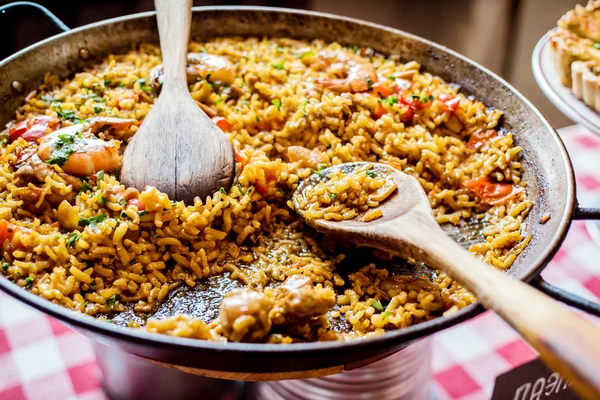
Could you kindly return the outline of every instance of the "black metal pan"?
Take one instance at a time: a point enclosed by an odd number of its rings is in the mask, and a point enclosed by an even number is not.
[[[216,36],[267,36],[336,41],[349,45],[368,46],[386,54],[399,54],[402,60],[417,60],[424,70],[461,86],[461,90],[504,112],[503,125],[514,132],[518,143],[523,149],[526,180],[534,205],[526,222],[533,239],[508,272],[517,279],[527,281],[555,298],[599,316],[600,306],[558,289],[544,282],[539,275],[557,251],[574,219],[600,219],[600,209],[583,209],[577,206],[573,169],[564,146],[554,129],[542,114],[524,96],[498,76],[470,60],[444,47],[404,32],[374,24],[328,14],[282,9],[251,7],[194,8],[192,38],[206,39]],[[361,366],[399,350],[421,338],[471,318],[484,310],[478,305],[471,305],[448,317],[442,317],[374,338],[347,342],[324,342],[287,345],[231,343],[218,343],[158,335],[108,324],[49,302],[18,287],[6,279],[0,279],[0,289],[27,304],[58,319],[95,340],[126,352],[207,376],[247,380],[280,379],[325,375]],[[44,74],[49,71],[66,76],[86,64],[107,54],[127,50],[132,42],[158,42],[155,13],[149,12],[109,20],[66,31],[29,47],[0,62],[0,125],[10,121],[25,95],[38,87]],[[544,225],[539,222],[545,213],[552,216]],[[15,9],[5,5],[5,17]]]

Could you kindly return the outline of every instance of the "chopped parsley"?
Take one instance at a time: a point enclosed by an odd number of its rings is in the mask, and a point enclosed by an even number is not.
[[[103,82],[103,84],[105,87],[111,85],[112,81],[108,79],[104,79]]]
[[[59,103],[64,101],[64,98],[54,98],[48,95],[42,95],[41,98],[44,101],[50,103]]]
[[[104,107],[98,106],[94,106],[94,112],[95,114],[99,114],[103,112],[105,109]]]
[[[138,214],[140,217],[143,216],[148,215],[149,213],[148,211],[142,210],[144,211],[139,211]]]
[[[600,43],[595,43],[591,46],[596,49],[600,49]]]
[[[316,171],[320,172],[326,168],[327,168],[327,164],[326,163],[322,163],[318,165],[318,170]]]
[[[368,89],[369,88],[370,90],[373,86],[373,81],[369,78],[367,78]]]
[[[255,120],[258,122],[260,122],[260,118],[257,116],[255,116]]]
[[[89,226],[93,229],[97,229],[97,224],[102,222],[107,218],[107,214],[99,214],[99,215],[88,218],[80,218],[78,222],[78,226],[84,227]]]
[[[377,177],[377,173],[373,170],[369,170],[365,172],[366,176],[371,178],[375,178]]]
[[[153,234],[152,237],[153,240],[156,240],[158,238],[158,234]]]
[[[306,108],[308,104],[308,100],[304,100],[301,104],[300,107],[303,113],[304,117],[307,117],[307,113]]]
[[[384,309],[380,301],[381,300],[376,300],[372,302],[372,307],[378,311],[383,311]]]
[[[76,151],[75,147],[71,144],[67,144],[60,146],[62,147],[53,151],[52,155],[46,162],[47,164],[54,165],[58,165],[62,167],[68,161],[68,157]]]
[[[283,187],[279,187],[279,191],[285,200],[287,200],[291,199],[291,196],[287,189]]]
[[[128,216],[126,212],[124,211],[123,210],[120,214],[120,218],[128,218]]]
[[[27,289],[28,289],[32,286],[33,282],[33,278],[29,277],[25,278],[25,286],[23,286]]]
[[[410,98],[411,96],[411,98],[416,100],[421,98],[422,97],[417,94],[411,94]]]
[[[217,105],[224,101],[227,98],[225,97],[220,97],[215,103],[215,105]]]
[[[152,92],[152,88],[146,84],[146,79],[139,79],[138,82],[141,90],[145,92],[150,93]]]
[[[109,310],[113,310],[116,300],[116,295],[113,295],[107,299],[107,306]]]
[[[387,103],[390,107],[391,106],[398,103],[398,98],[394,96],[390,96],[380,101],[383,103]]]
[[[11,265],[7,262],[3,262],[1,267],[2,271],[7,271],[10,266]]]
[[[118,202],[119,202],[120,205],[125,206],[127,204],[127,200],[123,199],[125,198],[120,198]]]
[[[60,108],[60,106],[58,110],[56,110],[57,114],[61,119],[68,120],[78,123],[82,122],[82,119],[77,116],[73,110],[69,110],[65,111]]]
[[[394,80],[397,78],[393,75],[390,75],[389,74],[388,79],[393,81]]]
[[[275,69],[279,70],[283,70],[284,66],[284,61],[282,61],[278,63],[272,65]]]
[[[222,187],[219,189],[220,193],[225,194],[227,194],[226,190]]]
[[[383,321],[385,321],[390,314],[390,312],[386,311],[383,313],[382,320]]]
[[[103,97],[96,95],[98,94],[92,93],[91,94],[81,95],[80,97],[84,99],[91,99],[96,102],[102,103],[106,103],[107,100]]]
[[[281,101],[278,99],[273,99],[271,103],[277,107],[278,111],[282,110],[281,109]]]
[[[102,182],[105,174],[103,170],[99,170],[101,171],[97,172],[96,177],[97,188],[99,188],[101,180]]]
[[[430,101],[432,101],[434,100],[434,96],[430,95],[429,96],[423,95],[420,99],[421,104],[425,104]]]
[[[91,190],[91,186],[89,184],[87,180],[84,180],[84,181],[80,189],[79,193],[83,193],[89,190]]]
[[[329,195],[330,199],[334,200],[338,195],[337,193],[330,193]]]
[[[126,83],[124,82],[120,82],[119,85],[120,88],[122,88],[126,87]],[[146,89],[142,88],[140,89],[144,90]]]
[[[79,232],[72,232],[67,236],[66,241],[66,245],[69,247],[74,248],[76,243],[80,239],[81,235]]]
[[[97,195],[97,200],[100,205],[104,206],[106,203],[106,198],[104,197],[100,194]]]

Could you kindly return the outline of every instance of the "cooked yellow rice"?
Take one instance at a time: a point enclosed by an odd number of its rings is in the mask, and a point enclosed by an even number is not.
[[[340,221],[356,218],[359,214],[364,212],[363,218],[365,222],[376,219],[383,215],[380,209],[371,210],[389,197],[397,188],[391,176],[376,172],[371,164],[366,164],[356,168],[350,173],[343,172],[339,169],[330,172],[323,176],[322,181],[306,187],[302,192],[303,196],[297,196],[298,200],[297,210],[302,212],[305,219],[320,219]],[[318,172],[321,176],[324,172]]]
[[[355,51],[335,43],[305,42],[287,39],[223,38],[203,43],[191,42],[189,51],[227,56],[235,65],[235,79],[230,87],[203,79],[190,85],[191,96],[211,107],[233,125],[228,136],[238,153],[238,175],[234,186],[189,205],[174,202],[154,188],[147,188],[138,196],[146,211],[119,201],[124,190],[115,171],[106,171],[89,190],[78,193],[59,175],[60,166],[41,183],[20,187],[14,184],[17,154],[30,144],[21,139],[2,145],[0,160],[0,217],[16,227],[13,238],[2,243],[2,275],[47,300],[88,315],[109,319],[131,306],[142,321],[129,323],[130,327],[145,326],[151,332],[210,340],[226,341],[221,319],[204,320],[182,315],[154,321],[150,316],[175,288],[196,285],[207,278],[221,275],[261,294],[265,305],[285,297],[278,285],[292,275],[307,276],[320,298],[335,302],[325,314],[285,323],[273,317],[274,328],[260,341],[278,343],[311,340],[343,339],[383,333],[451,313],[475,301],[474,296],[441,272],[433,281],[394,276],[386,269],[381,252],[349,274],[337,270],[346,250],[335,248],[303,223],[287,203],[292,192],[314,167],[289,153],[292,145],[314,150],[323,165],[357,161],[386,161],[413,174],[422,184],[439,223],[459,225],[471,220],[483,221],[482,241],[469,250],[485,261],[505,271],[530,240],[523,223],[531,205],[525,190],[502,204],[490,207],[462,186],[465,181],[482,176],[524,187],[521,177],[520,150],[509,131],[489,141],[489,145],[476,150],[467,147],[468,136],[477,129],[497,129],[502,112],[457,92],[457,88],[421,70],[416,62],[403,63],[396,57],[365,52],[364,57],[375,66],[380,82],[396,76],[412,82],[412,91],[419,96],[429,94],[433,100],[428,107],[416,110],[411,122],[402,122],[408,107],[398,102],[384,102],[372,92],[340,93],[321,88],[316,82],[321,78],[339,77],[339,70],[320,67],[318,55],[322,49],[351,54]],[[122,150],[151,108],[156,95],[146,90],[152,68],[160,63],[160,50],[154,45],[140,44],[124,55],[110,55],[99,64],[64,80],[50,73],[16,113],[16,122],[38,115],[60,116],[62,127],[72,123],[73,115],[83,120],[100,115],[138,120],[127,130],[104,134],[101,138],[123,141]],[[72,207],[80,219],[96,218],[98,222],[73,231],[60,229],[56,206],[42,208],[52,194],[71,197]],[[461,100],[455,114],[445,110],[437,97],[444,92]],[[24,194],[35,186],[43,193],[35,205],[44,212],[35,213]],[[386,111],[379,119],[373,116],[378,106]],[[232,86],[239,90],[237,97],[229,94]],[[349,329],[334,328],[341,320]]]

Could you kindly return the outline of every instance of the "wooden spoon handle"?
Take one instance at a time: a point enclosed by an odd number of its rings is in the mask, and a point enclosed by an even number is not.
[[[164,70],[164,81],[163,85],[177,84],[178,85],[185,85],[187,81],[186,77],[187,49],[190,34],[192,10],[192,0],[155,0],[155,3]]]
[[[428,239],[418,244],[424,252],[424,259],[430,266],[446,272],[474,293],[485,307],[495,311],[517,331],[539,352],[542,359],[549,367],[566,377],[581,396],[590,399],[600,399],[600,330],[570,311],[562,305],[523,282],[512,278],[499,270],[479,260],[455,242],[436,226],[428,229],[422,237]]]

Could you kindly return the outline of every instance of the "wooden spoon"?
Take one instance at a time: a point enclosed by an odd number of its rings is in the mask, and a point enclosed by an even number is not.
[[[164,82],[157,102],[124,152],[120,179],[123,184],[142,190],[147,186],[154,186],[174,200],[181,200],[192,205],[197,195],[203,200],[221,188],[230,189],[235,173],[235,161],[233,148],[226,136],[196,104],[190,95],[187,84],[186,70],[187,45],[190,33],[192,0],[155,0],[164,71]]]
[[[600,330],[555,301],[525,283],[515,279],[476,258],[445,234],[434,218],[427,197],[417,179],[384,164],[373,163],[373,169],[379,174],[390,174],[397,186],[397,191],[380,205],[383,215],[380,219],[362,223],[361,217],[338,222],[321,219],[305,219],[308,224],[321,232],[354,242],[359,245],[377,248],[402,257],[415,259],[447,273],[475,294],[481,304],[497,313],[508,322],[539,352],[542,359],[549,367],[565,376],[581,396],[588,399],[600,399]],[[304,212],[300,207],[307,188],[325,179],[328,174],[338,168],[348,174],[357,166],[366,164],[361,162],[343,164],[328,168],[304,180],[297,188],[293,200],[297,212],[303,217]]]

